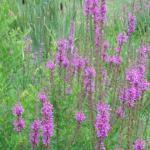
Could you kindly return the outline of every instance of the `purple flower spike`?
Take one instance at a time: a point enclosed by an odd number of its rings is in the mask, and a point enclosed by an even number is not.
[[[41,128],[42,132],[43,140],[44,145],[48,146],[50,144],[50,140],[53,135],[54,131],[54,127],[53,114],[53,107],[51,103],[47,102],[46,101],[43,105],[42,110],[42,124]]]
[[[135,142],[134,146],[134,150],[144,150],[145,146],[145,144],[146,144],[144,140],[140,139],[137,139]]]
[[[49,70],[54,71],[55,67],[55,65],[52,61],[48,61],[46,65],[46,68],[51,69]]]
[[[85,76],[91,78],[96,76],[96,72],[94,68],[92,67],[87,67],[85,70]]]
[[[127,36],[126,32],[121,32],[117,37],[118,44],[120,48],[120,49],[118,48],[116,49],[118,53],[118,50],[120,52],[121,51],[121,47],[126,43],[128,39],[128,34]]]
[[[30,139],[30,143],[32,144],[33,150],[39,143],[39,130],[41,127],[41,122],[39,120],[35,120],[32,124],[31,126]]]
[[[81,112],[77,112],[75,117],[77,122],[80,124],[81,123],[84,121],[85,121],[86,117],[84,113],[80,111]]]
[[[46,92],[40,92],[38,96],[38,98],[42,103],[42,104],[46,102],[47,98],[46,94],[44,93]]]
[[[53,107],[49,102],[45,102],[43,105],[42,110],[42,114],[44,118],[44,119],[48,119],[48,118],[52,117],[53,113]]]
[[[14,121],[13,126],[14,124],[14,128],[17,132],[21,132],[25,127],[25,122],[23,118],[19,117],[18,119]]]
[[[129,35],[134,32],[135,32],[136,26],[136,17],[134,16],[130,13],[129,12],[128,19],[128,31]]]
[[[19,103],[17,103],[13,108],[13,114],[16,116],[21,116],[24,111],[24,110],[21,104]]]
[[[54,131],[53,119],[51,117],[51,119],[44,122],[43,121],[42,128],[41,127],[42,131],[43,141],[44,145],[48,146],[50,144],[50,140],[53,135]]]
[[[98,112],[96,120],[95,127],[97,135],[97,137],[104,140],[108,135],[108,134],[110,130],[110,106],[107,104],[103,103],[99,103],[97,106],[97,110]]]

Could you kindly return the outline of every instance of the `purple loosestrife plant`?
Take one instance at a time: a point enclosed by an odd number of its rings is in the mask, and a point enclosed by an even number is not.
[[[47,70],[48,69],[50,69],[51,72],[54,72],[55,68],[55,64],[51,61],[48,61],[46,65]]]
[[[110,130],[110,106],[108,104],[104,103],[101,103],[97,104],[97,109],[98,113],[96,118],[95,127],[97,136],[99,139],[99,144],[98,148],[99,147],[98,149],[102,149],[102,148],[100,148],[103,144],[106,137],[107,137]],[[106,148],[103,148],[103,150],[104,149]]]
[[[49,102],[45,102],[43,105],[42,110],[42,121],[41,128],[42,132],[43,140],[44,145],[48,147],[48,146],[50,143],[51,138],[53,135],[54,131],[54,127],[53,114],[53,107]]]
[[[15,106],[13,108],[13,115],[17,117],[15,121],[13,122],[14,128],[17,132],[21,132],[25,127],[25,122],[23,118],[22,119],[22,114],[24,111],[24,110],[21,104],[19,103],[15,104]]]
[[[128,35],[131,35],[131,33],[135,32],[136,28],[136,17],[130,13],[128,15]]]
[[[14,106],[12,112],[13,110],[13,115],[18,116],[22,116],[22,114],[24,111],[24,110],[21,104],[20,103],[16,103],[18,104],[14,104],[16,105]]]
[[[134,144],[134,150],[144,150],[146,144],[144,140],[140,139],[137,139]]]
[[[25,127],[25,122],[23,118],[21,117],[19,117],[13,122],[14,128],[17,132],[21,132]]]
[[[41,92],[38,94],[38,98],[41,102],[43,104],[47,101],[47,97],[45,92]]]
[[[84,120],[85,122],[86,117],[84,113],[81,111],[80,111],[76,113],[75,118],[78,124],[81,124]]]
[[[31,144],[33,149],[34,149],[38,146],[39,142],[39,131],[41,127],[41,121],[37,120],[34,120],[33,124],[32,122],[30,129],[31,127],[30,136],[30,142]]]
[[[88,67],[85,69],[84,78],[84,86],[87,93],[88,95],[89,93],[89,95],[93,93],[95,89],[95,84],[94,79],[96,76],[96,72],[94,68],[92,67]]]
[[[116,52],[120,53],[122,49],[122,47],[127,41],[129,37],[128,36],[126,33],[127,32],[122,32],[120,33],[119,33],[118,37],[117,35],[118,46],[115,48]]]

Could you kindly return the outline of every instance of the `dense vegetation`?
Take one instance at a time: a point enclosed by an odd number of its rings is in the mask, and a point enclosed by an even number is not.
[[[48,0],[0,0],[0,102],[0,150],[27,150],[32,149],[43,150],[111,150],[150,150],[150,63],[149,59],[150,47],[150,0]]]

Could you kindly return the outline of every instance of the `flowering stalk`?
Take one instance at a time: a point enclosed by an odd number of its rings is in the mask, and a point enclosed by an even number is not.
[[[22,119],[22,114],[24,111],[24,110],[21,104],[19,103],[17,103],[13,108],[13,115],[17,117],[18,118],[14,121],[13,126],[14,124],[14,128],[18,133],[22,132],[22,131],[25,127],[25,122],[23,118]]]
[[[30,138],[30,142],[32,146],[33,150],[38,146],[39,142],[39,130],[41,127],[41,122],[38,120],[34,120],[34,121],[31,125]]]
[[[97,150],[105,150],[104,141],[106,137],[107,137],[110,130],[110,106],[107,104],[103,103],[99,103],[98,105],[97,103],[97,110],[98,112],[95,124],[96,134],[97,132],[97,137],[99,138],[98,142],[98,146]]]
[[[43,139],[43,143],[46,147],[47,149],[50,143],[50,141],[54,133],[54,129],[53,118],[53,105],[52,107],[51,103],[47,102],[46,101],[43,105],[41,112],[42,110],[42,120],[41,127]]]

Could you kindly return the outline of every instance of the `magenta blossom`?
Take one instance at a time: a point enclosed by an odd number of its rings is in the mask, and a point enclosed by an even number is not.
[[[146,144],[144,140],[140,139],[137,139],[134,144],[134,150],[144,150],[145,147],[145,143]]]
[[[39,130],[41,127],[41,122],[39,120],[35,120],[32,124],[31,126],[30,137],[30,143],[31,143],[33,148],[34,148],[38,145],[39,141]]]
[[[108,134],[110,130],[110,106],[107,104],[103,103],[99,103],[97,106],[97,110],[98,112],[95,124],[96,134],[97,132],[97,137],[104,140],[108,135]]]
[[[21,132],[25,127],[25,122],[23,118],[19,117],[18,119],[13,122],[14,128],[17,132]]]
[[[81,112],[77,112],[75,117],[77,122],[80,124],[81,123],[84,121],[85,121],[86,117],[84,113],[80,111]]]
[[[44,92],[40,92],[38,96],[38,98],[42,103],[42,104],[46,102],[47,98],[46,93]]]
[[[136,17],[134,16],[130,13],[129,12],[128,19],[128,31],[129,35],[134,32],[135,32],[136,26]]]
[[[51,69],[49,70],[54,71],[55,67],[55,65],[52,61],[48,61],[46,65],[46,68]]]
[[[117,36],[117,40],[119,44],[119,46],[123,46],[127,41],[128,40],[128,36],[127,36],[126,32],[122,32]]]
[[[24,110],[21,104],[19,103],[17,103],[13,108],[13,114],[16,116],[21,116],[24,111]]]

